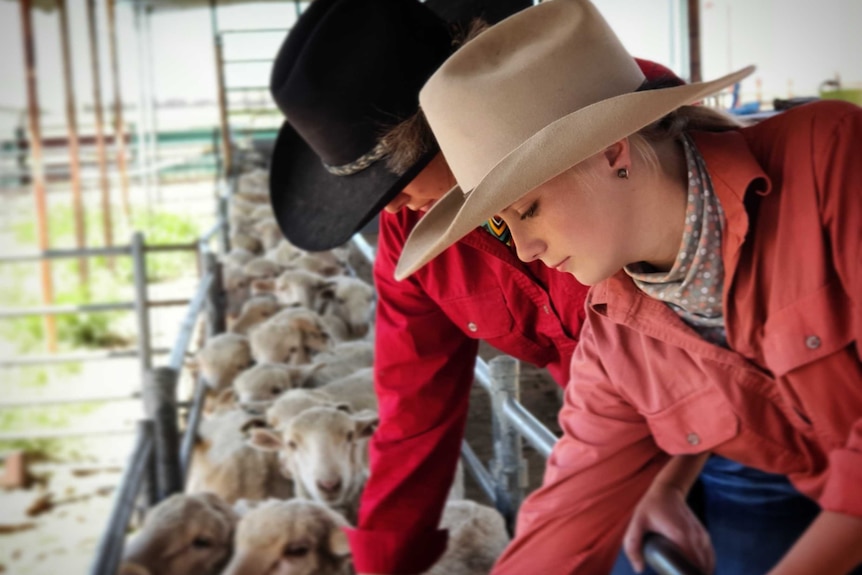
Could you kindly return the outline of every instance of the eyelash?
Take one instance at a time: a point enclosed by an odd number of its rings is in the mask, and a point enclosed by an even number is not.
[[[522,221],[535,216],[538,205],[538,201],[534,201],[524,213],[519,216]]]

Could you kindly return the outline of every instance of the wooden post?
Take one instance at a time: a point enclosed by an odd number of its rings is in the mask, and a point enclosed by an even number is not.
[[[700,45],[700,17],[699,0],[687,0],[688,7],[687,11],[688,17],[689,51],[690,75],[689,81],[693,83],[702,81]]]
[[[131,227],[132,219],[128,172],[126,158],[126,146],[123,119],[123,103],[121,92],[116,30],[115,7],[116,0],[106,0],[107,16],[109,31],[111,64],[114,99],[114,139],[117,155],[117,166],[120,178],[123,207],[127,222]]]
[[[95,0],[86,0],[91,57],[96,137],[97,154],[100,174],[101,202],[103,222],[103,230],[105,246],[109,247],[113,245],[113,230],[110,194],[110,184],[108,180],[108,172],[106,148],[104,138],[104,134],[101,85],[101,76],[100,72]],[[109,257],[107,261],[110,268],[114,267],[114,257]]]
[[[42,152],[42,142],[36,68],[36,61],[31,14],[31,0],[20,0],[21,17],[22,21],[29,122],[32,182],[36,211],[36,219],[38,247],[43,253],[49,249],[49,236],[47,216],[47,204],[44,167]],[[42,295],[42,304],[47,305],[53,304],[53,283],[50,262],[46,259],[41,259],[40,264]],[[57,339],[56,324],[53,316],[46,315],[42,317],[45,330],[48,351],[57,352]]]
[[[64,82],[66,94],[66,109],[68,129],[68,141],[70,168],[70,174],[76,245],[79,250],[83,250],[86,246],[86,225],[80,178],[79,147],[79,142],[75,93],[74,88],[68,15],[66,0],[57,0],[57,4],[60,21],[61,37],[63,57]],[[88,259],[82,255],[78,260],[78,265],[81,287],[86,291],[88,287]]]

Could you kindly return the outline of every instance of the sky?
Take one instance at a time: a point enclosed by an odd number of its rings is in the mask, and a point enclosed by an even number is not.
[[[862,84],[862,36],[858,29],[862,21],[862,0],[701,0],[702,66],[704,79],[714,78],[753,63],[759,70],[742,85],[743,100],[752,100],[759,96],[769,103],[773,97],[816,95],[821,82],[839,75],[844,84]],[[155,95],[158,101],[217,101],[211,15],[209,9],[156,10],[149,20],[152,40]],[[677,9],[685,0],[594,0],[632,54],[663,62],[684,75],[685,61]],[[0,0],[0,139],[5,139],[14,125],[21,122],[26,109],[26,97],[19,1]],[[62,56],[57,13],[34,13],[39,98],[46,133],[65,130],[65,92],[62,80]],[[84,0],[68,0],[72,33],[73,76],[81,126],[93,123],[89,112],[94,95]],[[287,29],[295,19],[294,3],[287,1],[226,6],[218,9],[220,29]],[[122,95],[128,107],[127,121],[135,122],[134,103],[139,99],[138,46],[131,1],[119,0],[117,9]],[[283,38],[283,32],[228,36],[224,47],[228,58],[273,58]],[[114,99],[103,0],[97,0],[103,101],[107,105]],[[229,85],[266,85],[269,73],[269,63],[232,66],[227,70]],[[159,112],[159,127],[182,123],[218,124],[214,109]]]

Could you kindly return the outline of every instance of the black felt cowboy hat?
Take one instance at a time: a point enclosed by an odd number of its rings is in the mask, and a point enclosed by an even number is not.
[[[387,169],[384,159],[388,151],[378,142],[387,129],[417,113],[419,89],[452,51],[450,33],[445,23],[416,0],[315,0],[301,16],[282,44],[273,66],[270,88],[275,102],[286,118],[275,144],[270,169],[270,193],[272,206],[283,234],[292,244],[310,251],[326,250],[341,244],[379,212],[437,153],[436,147],[427,151],[405,173],[396,174]]]

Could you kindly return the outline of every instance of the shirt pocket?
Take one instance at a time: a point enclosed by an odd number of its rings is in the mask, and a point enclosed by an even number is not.
[[[718,387],[708,386],[689,395],[663,410],[656,413],[645,415],[656,444],[663,450],[671,455],[700,453],[711,450],[717,446],[737,436],[739,431],[739,421],[729,402]]]
[[[459,327],[469,337],[485,340],[504,336],[510,333],[514,325],[514,321],[501,291],[496,289],[440,302],[440,306],[453,323]]]
[[[761,347],[765,366],[776,377],[781,377],[793,370],[843,349],[853,341],[852,305],[839,282],[833,281],[818,290],[771,314],[765,323]]]

